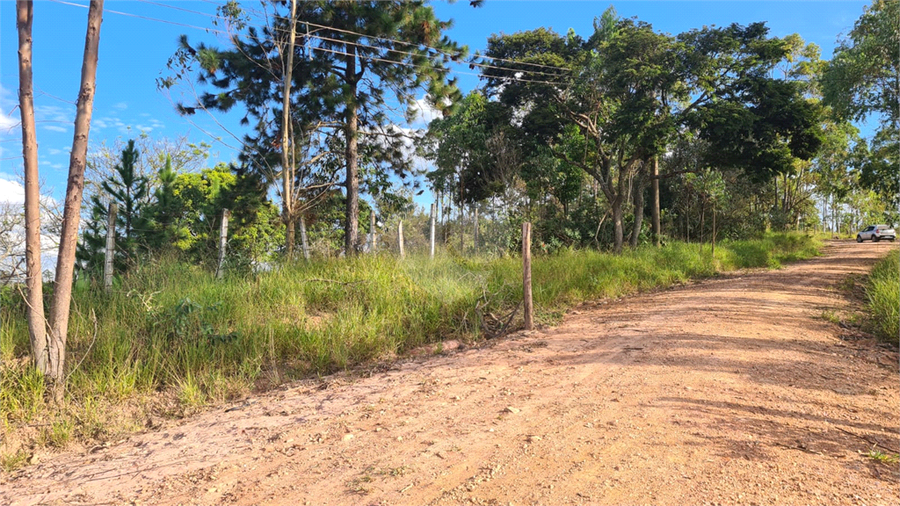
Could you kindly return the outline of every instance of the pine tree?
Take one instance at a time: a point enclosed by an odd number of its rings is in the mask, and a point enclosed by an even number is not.
[[[461,97],[454,80],[447,81],[449,61],[464,56],[465,50],[441,34],[451,23],[436,19],[432,8],[423,1],[395,1],[340,2],[314,1],[300,3],[294,31],[300,36],[310,33],[302,43],[295,46],[296,56],[293,60],[290,124],[295,153],[302,150],[307,154],[301,161],[327,167],[332,158],[319,156],[335,153],[334,146],[339,145],[343,152],[342,164],[346,194],[345,251],[353,255],[357,248],[361,164],[375,176],[391,169],[404,177],[412,167],[400,157],[406,134],[391,125],[387,115],[388,101],[395,100],[411,108],[420,89],[424,89],[431,104],[439,109],[445,109]],[[273,24],[260,30],[250,26],[245,37],[233,37],[235,49],[221,50],[201,45],[192,48],[184,38],[182,48],[173,60],[181,76],[195,63],[202,69],[197,80],[215,87],[217,92],[204,94],[195,106],[181,108],[189,114],[199,108],[227,110],[240,101],[247,109],[246,124],[255,119],[255,133],[247,138],[246,160],[270,166],[279,164],[272,150],[282,150],[282,126],[270,118],[279,116],[284,87],[277,84],[284,74],[282,53],[290,26],[288,13],[273,16]],[[317,132],[331,140],[311,146]],[[163,81],[165,87],[173,81]]]

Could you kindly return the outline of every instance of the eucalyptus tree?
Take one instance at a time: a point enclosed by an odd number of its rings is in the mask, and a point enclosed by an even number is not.
[[[822,86],[825,102],[833,108],[838,117],[854,120],[861,120],[875,116],[880,124],[878,130],[871,142],[868,159],[862,164],[860,178],[862,183],[876,191],[896,207],[900,201],[900,184],[895,172],[900,162],[900,49],[900,3],[896,0],[874,0],[856,22],[847,39],[843,40],[837,48],[822,77]]]

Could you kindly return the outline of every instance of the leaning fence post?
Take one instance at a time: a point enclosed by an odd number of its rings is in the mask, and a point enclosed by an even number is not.
[[[435,218],[436,206],[433,202],[431,205],[430,236],[430,258],[434,258],[435,252]]]
[[[112,285],[114,270],[115,242],[115,229],[117,210],[117,204],[110,201],[108,209],[107,231],[106,240],[104,271],[104,287],[106,291],[110,290]]]
[[[405,257],[404,237],[403,234],[403,223],[401,219],[398,224],[398,235],[399,253],[401,258]]]
[[[531,222],[524,222],[522,226],[522,247],[523,269],[523,280],[524,322],[525,330],[533,330],[533,307],[532,288],[531,265]]]
[[[221,279],[224,274],[224,267],[228,225],[228,221],[230,214],[228,209],[223,209],[220,231],[219,250],[219,254],[216,272],[216,278]]]

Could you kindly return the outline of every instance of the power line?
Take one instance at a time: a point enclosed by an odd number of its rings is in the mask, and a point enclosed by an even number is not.
[[[358,58],[406,66],[413,67],[417,66],[411,63],[388,60],[375,57],[359,55],[320,47],[311,46],[310,49],[317,51],[322,51],[340,55],[353,56]],[[482,74],[451,70],[448,69],[448,72],[475,76],[483,79],[492,78],[518,82],[544,84],[557,85],[562,85],[566,83],[557,82],[530,80],[512,77],[496,76],[486,76]]]
[[[225,35],[229,35],[228,32],[211,28],[206,28],[188,24],[167,20],[155,18],[119,11],[107,9],[104,8],[104,13],[110,13],[147,20],[164,23],[211,32]],[[51,2],[83,8],[89,8],[89,6],[61,0],[50,0]]]
[[[188,24],[112,10],[103,9],[107,12],[142,19],[196,29],[230,36],[228,32],[211,28],[206,28]],[[448,69],[448,71],[459,74],[476,76],[483,79],[492,78],[506,81],[539,84],[561,85],[565,83],[539,80],[522,79],[517,77],[499,76],[487,76],[480,74]],[[357,55],[319,47],[310,46],[310,49],[349,56],[356,56],[363,59],[413,67],[417,65],[369,56]],[[394,52],[414,56],[423,56],[412,53],[388,48],[383,48],[362,43],[340,40],[311,34],[309,37],[328,41],[378,49],[383,49]],[[389,41],[405,44],[409,46],[419,47],[415,44],[396,40],[369,36],[355,32],[307,22],[298,19],[301,23],[373,39]],[[512,69],[469,61],[465,63],[479,67],[490,68],[511,71],[518,73],[530,73],[554,76],[560,75],[524,69]],[[138,0],[144,3],[166,7],[214,18],[224,19],[219,16],[144,0]],[[56,3],[84,8],[89,6],[60,0],[49,0]],[[427,46],[423,46],[453,59],[455,55]],[[511,60],[503,60],[524,64],[528,63]],[[563,70],[570,71],[561,67],[547,67]],[[216,3],[209,0],[210,3]]]
[[[423,47],[449,57],[455,61],[459,56],[447,52],[443,50],[423,44],[419,44],[390,38],[373,36],[362,33],[298,19],[298,22],[314,27],[357,36],[365,38],[378,40],[400,44],[410,47]],[[496,61],[512,63],[567,72],[571,72],[571,69],[563,67],[525,62],[486,55],[478,55],[478,57],[490,59]],[[491,66],[472,60],[466,60],[463,63],[479,66]],[[252,13],[261,14],[258,10],[242,7],[242,9]],[[207,3],[218,4],[213,0],[201,0]],[[188,11],[194,13],[208,16],[209,15],[198,11]],[[524,72],[539,72],[522,69],[515,69]],[[153,3],[148,0],[138,0],[147,3]],[[509,70],[503,67],[492,67],[507,70]],[[155,4],[160,6],[169,7],[163,4]],[[186,9],[178,8],[180,10],[187,11]]]

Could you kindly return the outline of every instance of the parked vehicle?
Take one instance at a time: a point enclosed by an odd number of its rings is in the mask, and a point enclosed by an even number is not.
[[[894,228],[888,225],[872,225],[857,233],[856,241],[861,243],[865,240],[870,239],[874,242],[877,242],[883,239],[889,240],[893,242],[896,238],[896,234]]]

